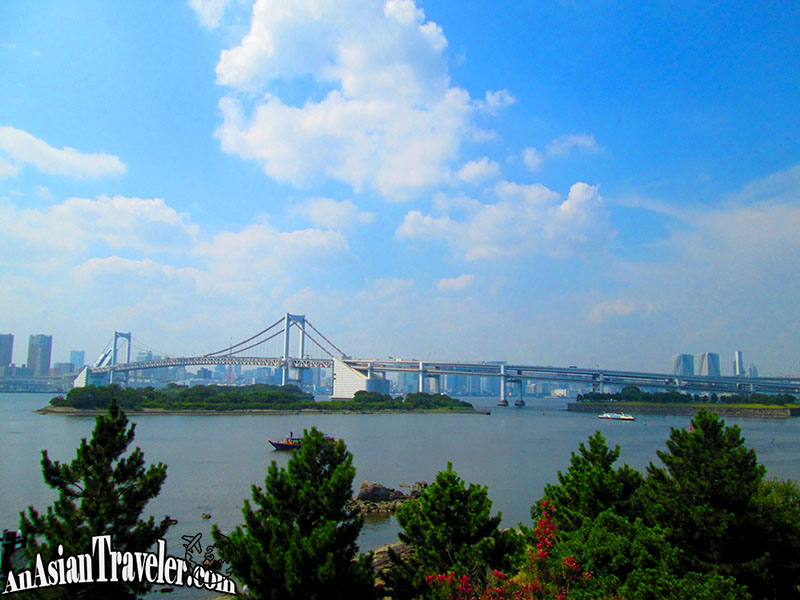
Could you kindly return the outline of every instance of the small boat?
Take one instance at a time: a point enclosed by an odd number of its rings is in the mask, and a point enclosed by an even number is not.
[[[598,415],[598,419],[620,420],[629,421],[634,421],[635,417],[631,415],[623,413],[610,413],[606,412]]]
[[[300,449],[302,446],[302,438],[298,437],[293,437],[293,433],[290,432],[289,436],[281,440],[277,441],[268,440],[269,444],[271,444],[275,450],[282,451]],[[333,442],[336,441],[334,437],[326,435],[322,438],[326,441]]]
[[[503,398],[498,401],[497,406],[505,407],[508,406],[508,402],[507,400]]]
[[[281,451],[299,449],[302,447],[302,438],[292,437],[290,436],[278,441],[267,440],[275,450]]]

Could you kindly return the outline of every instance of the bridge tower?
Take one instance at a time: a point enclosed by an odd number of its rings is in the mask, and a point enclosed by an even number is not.
[[[284,342],[282,359],[283,363],[282,368],[282,385],[287,385],[289,382],[289,368],[288,363],[290,356],[290,328],[293,324],[297,326],[300,331],[298,349],[298,358],[305,358],[305,340],[306,334],[305,326],[306,324],[305,315],[294,315],[286,312],[284,322]],[[302,386],[302,379],[303,369],[298,367],[298,377]]]
[[[112,355],[112,368],[109,375],[109,383],[111,384],[115,383],[115,371],[113,368],[117,365],[118,353],[118,340],[122,339],[127,341],[127,350],[126,363],[130,363],[131,349],[131,332],[124,333],[115,331],[114,336]],[[125,371],[125,385],[128,381],[128,373]]]

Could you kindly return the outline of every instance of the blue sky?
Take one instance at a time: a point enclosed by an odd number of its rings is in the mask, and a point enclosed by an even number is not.
[[[770,376],[800,372],[800,261],[800,7],[786,3],[712,2],[413,2],[409,0],[116,2],[3,2],[0,13],[0,331],[15,333],[14,361],[24,364],[28,334],[54,335],[53,361],[66,360],[72,348],[97,356],[115,330],[133,332],[134,337],[169,354],[211,352],[258,331],[287,312],[303,313],[339,346],[356,357],[480,360],[668,371],[673,353],[718,352],[726,374],[736,350]]]

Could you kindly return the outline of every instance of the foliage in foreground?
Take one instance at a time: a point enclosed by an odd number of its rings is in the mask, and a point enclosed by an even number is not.
[[[397,522],[402,529],[399,539],[414,549],[410,559],[404,560],[389,549],[393,568],[386,579],[394,598],[413,598],[425,590],[425,574],[441,573],[453,570],[458,573],[468,575],[473,581],[484,582],[487,571],[509,568],[519,547],[517,537],[513,532],[501,532],[498,528],[502,515],[491,516],[491,503],[486,488],[472,483],[467,487],[448,462],[447,470],[439,473],[434,483],[424,489],[418,499],[404,503],[396,513]]]
[[[122,456],[134,438],[134,424],[128,425],[128,419],[113,400],[106,416],[98,416],[91,440],[82,439],[75,459],[68,464],[51,461],[46,450],[42,452],[42,473],[47,485],[58,491],[58,498],[43,516],[30,506],[27,514],[21,513],[21,531],[26,540],[25,555],[30,562],[40,553],[45,564],[59,557],[56,549],[63,545],[63,556],[73,556],[91,551],[91,536],[111,535],[113,548],[119,552],[139,552],[147,550],[165,535],[171,523],[167,517],[155,524],[153,516],[143,521],[141,515],[147,503],[157,496],[166,477],[166,466],[161,463],[145,469],[143,452],[138,447],[126,456]],[[147,592],[152,586],[145,582],[90,583],[48,588],[14,595],[15,598],[135,598]]]
[[[346,508],[352,494],[352,482],[355,472],[350,453],[342,440],[335,442],[326,439],[315,427],[304,433],[301,448],[293,452],[285,470],[272,461],[267,473],[264,488],[252,486],[252,504],[245,499],[242,512],[245,519],[244,527],[239,526],[228,536],[232,545],[220,548],[223,560],[233,563],[234,575],[249,588],[253,598],[279,600],[368,599],[375,596],[371,554],[357,557],[358,547],[356,542],[364,520],[356,511]],[[213,532],[215,539],[221,542],[220,532],[215,524]],[[231,546],[236,549],[236,556],[230,555]]]

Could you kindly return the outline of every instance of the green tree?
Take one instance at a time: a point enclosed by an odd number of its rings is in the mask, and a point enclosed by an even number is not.
[[[681,550],[681,562],[686,570],[735,577],[738,582],[746,585],[755,597],[795,597],[786,595],[773,596],[769,594],[772,565],[785,557],[771,555],[762,517],[765,513],[761,506],[770,503],[758,501],[766,469],[757,463],[756,452],[745,447],[739,426],[727,427],[716,414],[701,409],[692,421],[692,430],[672,429],[666,452],[656,452],[666,468],[649,465],[647,479],[641,495],[643,510],[649,515],[651,522],[665,528],[668,541]],[[782,514],[791,516],[793,509]]]
[[[607,509],[592,520],[585,520],[581,528],[574,532],[565,543],[558,544],[556,549],[559,555],[573,555],[582,568],[591,573],[591,584],[570,595],[574,600],[601,598],[621,597],[627,600],[659,600],[666,598],[677,600],[743,600],[748,597],[746,590],[733,579],[714,574],[684,573],[679,564],[679,551],[667,542],[664,530],[658,527],[647,527],[639,517],[631,522]]]
[[[612,509],[618,514],[627,515],[631,509],[631,499],[643,481],[642,474],[626,465],[614,470],[613,466],[621,453],[618,445],[613,451],[608,448],[602,433],[598,431],[588,439],[588,448],[584,443],[580,444],[578,453],[572,453],[569,468],[566,473],[558,472],[558,485],[548,484],[545,488],[544,497],[531,509],[534,522],[539,516],[542,501],[548,501],[553,510],[553,517],[560,531],[570,532],[580,528],[584,520],[592,520],[605,510]]]
[[[396,518],[402,530],[399,534],[400,540],[412,547],[412,555],[405,561],[390,549],[389,554],[393,566],[386,578],[394,598],[415,598],[426,589],[425,576],[452,570],[459,574],[467,574],[474,581],[484,581],[488,569],[508,569],[519,547],[516,533],[498,531],[501,515],[490,516],[491,504],[486,488],[472,483],[467,487],[448,462],[447,470],[437,474],[435,482],[424,489],[417,499],[405,502],[397,511]]]
[[[44,449],[41,463],[44,481],[58,492],[58,498],[43,516],[30,506],[27,514],[21,512],[21,531],[26,540],[25,555],[32,562],[39,553],[44,563],[59,557],[58,548],[63,546],[63,557],[91,552],[91,536],[110,535],[113,549],[120,552],[145,552],[163,536],[171,525],[167,516],[157,525],[153,517],[143,520],[140,515],[148,502],[157,496],[166,477],[166,465],[159,463],[145,469],[143,452],[139,447],[123,457],[134,436],[135,425],[131,424],[113,399],[109,404],[107,415],[97,417],[91,440],[82,439],[75,459],[68,464],[51,461]],[[147,592],[152,586],[145,582],[118,582],[74,584],[63,587],[53,587],[27,593],[25,597],[70,598],[134,598]]]
[[[257,509],[246,498],[242,510],[245,520],[244,527],[239,526],[228,536],[232,545],[220,549],[223,560],[233,563],[233,573],[240,581],[248,586],[253,597],[260,599],[289,600],[355,599],[375,597],[371,555],[356,557],[358,551],[357,540],[364,518],[346,505],[352,496],[352,483],[355,472],[350,453],[342,440],[335,442],[326,439],[316,428],[304,432],[301,448],[294,451],[285,470],[273,461],[268,469],[264,489],[252,485],[252,500]],[[219,529],[214,525],[213,534],[217,542],[221,541]],[[228,549],[235,548],[235,555]]]

